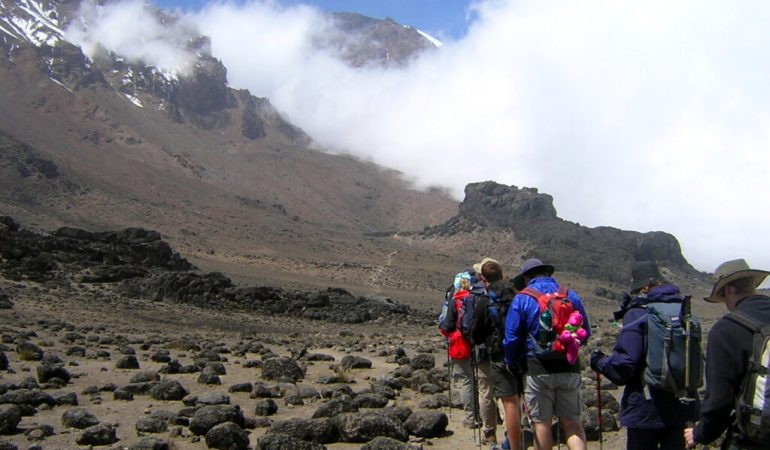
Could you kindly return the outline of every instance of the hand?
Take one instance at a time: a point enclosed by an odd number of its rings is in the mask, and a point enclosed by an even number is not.
[[[596,349],[591,352],[590,357],[590,366],[594,371],[599,372],[600,372],[598,365],[601,359],[602,359],[606,356],[605,355],[600,349]]]
[[[684,436],[687,450],[688,449],[694,448],[696,444],[694,440],[694,433],[693,428],[686,428],[684,431]]]

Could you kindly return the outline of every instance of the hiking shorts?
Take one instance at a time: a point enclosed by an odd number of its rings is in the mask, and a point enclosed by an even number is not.
[[[581,412],[581,400],[580,396],[581,378],[580,373],[553,373],[549,374],[528,375],[526,380],[525,397],[526,405],[533,421],[541,423],[550,421],[554,416],[570,420],[580,420]]]
[[[501,398],[520,395],[523,391],[523,378],[521,374],[515,374],[508,370],[503,362],[493,362],[490,363],[491,367],[491,377],[494,384],[494,398]]]

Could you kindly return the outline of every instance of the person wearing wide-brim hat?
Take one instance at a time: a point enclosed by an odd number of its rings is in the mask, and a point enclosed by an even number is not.
[[[645,385],[644,378],[648,349],[647,342],[648,330],[649,304],[658,303],[672,304],[679,309],[686,298],[681,293],[679,288],[664,277],[654,261],[635,262],[631,268],[631,281],[628,294],[624,294],[620,310],[614,313],[616,320],[622,320],[623,325],[613,347],[613,351],[608,355],[597,349],[591,352],[590,365],[593,370],[600,373],[617,385],[624,386],[620,409],[620,425],[626,429],[626,450],[645,450],[682,449],[685,445],[683,432],[688,422],[697,419],[699,402],[681,401],[674,394]]]
[[[718,266],[713,277],[714,281],[711,292],[704,300],[713,303],[724,303],[730,313],[715,323],[709,332],[706,357],[706,391],[701,407],[700,418],[696,426],[685,430],[686,448],[692,448],[697,444],[709,444],[726,432],[729,444],[722,447],[733,450],[743,449],[768,448],[753,442],[732,426],[736,397],[749,370],[753,341],[753,331],[735,321],[731,316],[737,312],[746,315],[762,323],[770,324],[770,297],[758,293],[757,288],[770,273],[764,270],[752,269],[744,259],[736,259],[724,263]]]
[[[553,351],[537,351],[535,341],[527,336],[539,336],[541,311],[537,296],[544,295],[565,295],[576,312],[581,314],[586,339],[590,337],[590,322],[580,297],[574,290],[562,288],[553,276],[556,268],[537,259],[529,259],[523,263],[519,272],[512,280],[516,289],[520,291],[514,299],[506,317],[503,345],[505,353],[505,364],[510,367],[525,364],[527,373],[524,399],[534,425],[535,435],[539,448],[552,448],[551,424],[554,416],[558,417],[569,449],[586,449],[586,438],[581,418],[582,404],[580,400],[581,376],[579,360],[570,363],[565,353]]]

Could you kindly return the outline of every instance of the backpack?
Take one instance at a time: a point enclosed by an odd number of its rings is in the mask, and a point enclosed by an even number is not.
[[[458,291],[453,294],[452,299],[457,310],[457,320],[455,329],[448,333],[448,353],[450,358],[457,360],[466,359],[470,357],[471,349],[471,344],[470,340],[462,331],[462,327],[465,317],[465,306],[468,302],[469,298],[473,297],[472,293],[465,291]]]
[[[736,401],[736,426],[745,438],[765,448],[770,448],[770,387],[767,383],[770,379],[770,324],[760,322],[743,312],[735,310],[724,317],[743,326],[753,332],[753,350],[747,373],[741,385]]]
[[[438,317],[438,324],[440,329],[446,330],[446,320],[449,308],[450,302],[452,301],[454,292],[454,286],[450,285],[445,292],[445,296],[443,300],[441,309],[440,313]]]
[[[646,362],[643,379],[647,386],[682,397],[688,396],[696,392],[703,384],[704,357],[701,348],[702,331],[699,319],[689,312],[689,295],[681,302],[654,302],[644,305],[647,311]],[[689,340],[687,331],[689,327]]]
[[[487,292],[489,297],[488,312],[488,323],[490,332],[486,339],[485,343],[490,356],[498,360],[499,356],[503,354],[502,342],[505,335],[505,323],[507,314],[512,302],[512,296],[501,297],[495,292],[491,290]]]
[[[527,287],[519,293],[528,295],[536,299],[539,305],[540,311],[540,330],[537,336],[533,336],[535,344],[536,353],[556,352],[563,353],[563,348],[554,348],[554,344],[558,342],[557,338],[564,330],[572,313],[576,311],[572,302],[568,296],[568,289],[560,287],[557,292],[544,294],[532,288]]]

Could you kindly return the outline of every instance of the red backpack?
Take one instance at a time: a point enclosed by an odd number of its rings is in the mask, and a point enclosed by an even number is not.
[[[570,316],[575,310],[573,303],[568,297],[568,289],[561,286],[557,292],[545,294],[529,287],[519,292],[528,295],[536,299],[539,305],[540,311],[540,331],[537,336],[533,337],[538,345],[545,351],[551,350],[553,351],[564,352],[564,348],[559,345],[554,346],[553,344],[558,342],[557,338],[564,330],[568,322]]]

